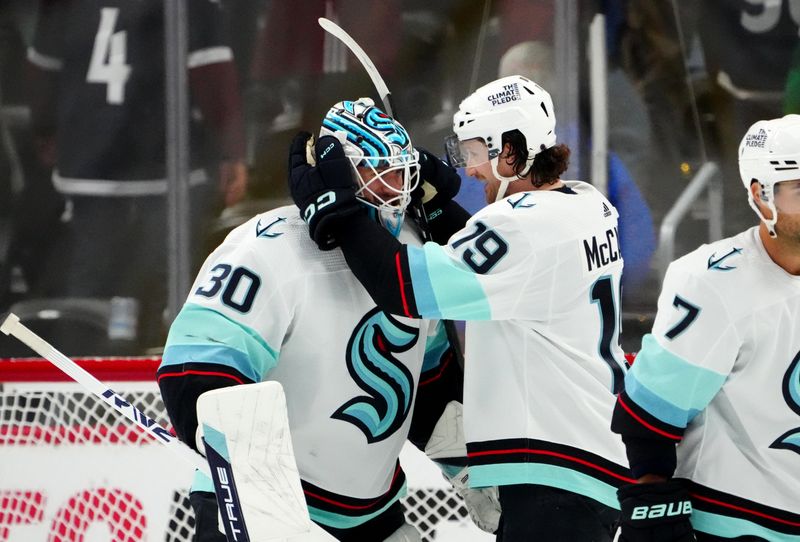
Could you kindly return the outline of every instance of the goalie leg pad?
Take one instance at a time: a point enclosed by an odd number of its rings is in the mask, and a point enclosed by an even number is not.
[[[202,394],[197,401],[197,412],[207,454],[229,461],[232,471],[231,480],[215,475],[215,485],[223,519],[230,516],[231,489],[238,494],[238,500],[250,539],[256,541],[333,541],[332,537],[310,520],[302,490],[293,451],[283,390],[278,382],[265,382],[257,384],[243,385],[215,390]]]

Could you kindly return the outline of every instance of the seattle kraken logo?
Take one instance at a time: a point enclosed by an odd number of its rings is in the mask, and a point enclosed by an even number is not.
[[[708,263],[707,266],[708,270],[728,271],[736,269],[736,266],[722,265],[722,262],[728,258],[734,255],[741,254],[743,249],[734,247],[732,250],[718,259],[714,260],[715,254],[714,252],[708,259]]]
[[[414,381],[411,372],[393,354],[407,351],[415,345],[419,336],[418,329],[403,324],[376,308],[365,315],[357,326],[348,343],[346,360],[349,373],[360,388],[369,395],[355,397],[338,409],[331,417],[354,424],[364,433],[369,443],[381,441],[392,435],[404,422],[409,413],[414,393]]]
[[[791,363],[783,381],[783,396],[789,406],[794,412],[800,416],[800,353],[799,351]],[[796,428],[785,433],[772,443],[771,448],[791,450],[800,454],[800,428]]]
[[[260,217],[256,225],[256,236],[264,238],[275,238],[283,234],[283,232],[268,232],[272,227],[281,222],[285,222],[287,218],[279,217],[267,225],[262,227]]]
[[[350,101],[344,101],[343,108],[326,116],[322,123],[324,127],[334,132],[341,131],[346,133],[348,141],[359,148],[364,154],[364,160],[374,167],[387,166],[385,156],[403,164],[413,161],[414,156],[409,135],[403,127],[391,118],[374,106],[369,106],[365,109],[356,113],[356,105],[366,105],[362,102],[358,103]]]
[[[371,128],[383,133],[383,136],[390,142],[396,144],[403,150],[410,145],[410,137],[404,128],[377,108],[370,108],[365,112],[364,123]]]

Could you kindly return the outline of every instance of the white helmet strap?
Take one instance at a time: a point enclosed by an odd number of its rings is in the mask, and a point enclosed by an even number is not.
[[[778,211],[774,202],[774,194],[769,199],[765,201],[762,198],[762,202],[770,209],[772,215],[772,219],[767,219],[762,213],[755,201],[751,192],[748,199],[751,207],[768,229],[769,235],[773,238],[777,237],[777,234],[775,230],[775,225],[777,221]],[[759,186],[763,188],[763,186],[759,181]],[[771,189],[774,191],[774,184]]]
[[[499,201],[505,197],[509,183],[521,180],[519,176],[515,175],[511,177],[504,176],[499,173],[497,168],[500,157],[499,155],[490,160],[493,174],[501,183],[495,201]],[[529,153],[524,172],[520,174],[523,177],[529,173],[532,167],[535,156],[532,157]]]

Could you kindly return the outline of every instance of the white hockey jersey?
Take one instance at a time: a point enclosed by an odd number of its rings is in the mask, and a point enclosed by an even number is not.
[[[749,534],[768,540],[800,540],[800,277],[788,274],[770,259],[755,227],[736,236],[701,247],[671,264],[666,275],[652,333],[644,337],[642,349],[626,379],[625,392],[631,401],[655,418],[659,432],[677,433],[686,428],[678,450],[676,477],[689,479],[694,511],[691,518],[696,530],[727,538]]]
[[[348,268],[340,250],[321,252],[308,237],[308,230],[296,207],[290,205],[261,214],[234,230],[206,260],[184,306],[171,328],[162,366],[228,366],[251,381],[276,380],[284,386],[293,446],[311,516],[315,521],[338,528],[354,527],[379,514],[405,493],[405,477],[397,461],[409,430],[420,371],[436,366],[447,342],[439,323],[393,316],[381,312]],[[419,240],[407,224],[399,237],[404,242],[419,245]],[[209,480],[196,488],[212,491]]]
[[[531,483],[557,487],[592,498],[617,509],[616,488],[631,481],[622,440],[608,430],[617,390],[622,386],[625,368],[623,352],[619,346],[619,290],[623,264],[618,242],[616,210],[601,193],[586,183],[565,180],[565,189],[516,193],[481,210],[443,247],[427,242],[423,248],[408,247],[408,260],[417,311],[425,317],[466,320],[464,413],[471,486]]]

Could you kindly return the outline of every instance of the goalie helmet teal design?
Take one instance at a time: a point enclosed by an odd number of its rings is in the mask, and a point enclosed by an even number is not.
[[[410,137],[402,125],[379,109],[370,98],[361,98],[354,101],[339,102],[330,109],[323,120],[319,136],[333,135],[342,142],[346,156],[350,159],[358,186],[356,195],[362,202],[378,211],[384,226],[396,235],[402,223],[402,217],[411,200],[411,193],[417,187],[419,154],[413,147]]]

